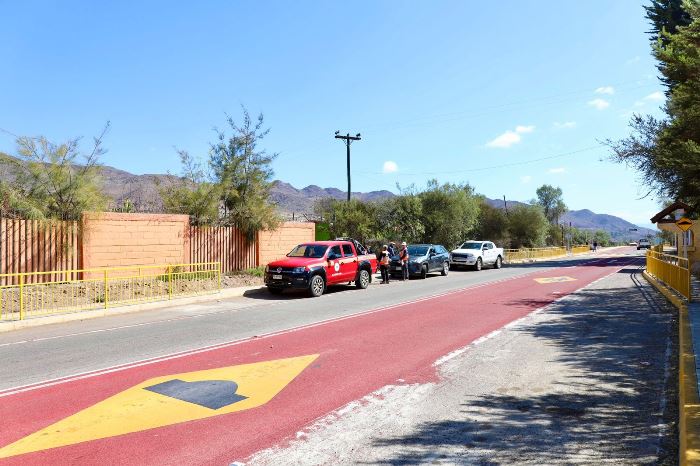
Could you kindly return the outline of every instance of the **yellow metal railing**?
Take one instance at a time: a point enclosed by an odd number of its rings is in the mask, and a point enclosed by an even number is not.
[[[566,255],[568,251],[563,247],[547,247],[545,248],[532,248],[510,249],[505,249],[504,251],[507,261],[523,260],[554,257]]]
[[[571,250],[572,254],[574,254],[587,253],[591,251],[591,247],[588,245],[580,245],[578,246],[572,246]]]
[[[656,251],[648,250],[646,257],[646,269],[648,273],[675,290],[690,301],[691,295],[689,264],[688,259],[673,255],[665,254]]]
[[[0,289],[0,320],[22,320],[26,318],[68,312],[99,309],[107,309],[113,306],[171,299],[177,297],[218,292],[221,287],[221,268],[219,262],[124,267],[8,274],[0,274]],[[56,276],[80,278],[50,281]]]

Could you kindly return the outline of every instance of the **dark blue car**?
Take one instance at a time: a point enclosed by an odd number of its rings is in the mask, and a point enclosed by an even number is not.
[[[409,262],[408,267],[410,276],[419,276],[424,279],[428,273],[439,272],[445,277],[449,272],[450,254],[442,245],[428,244],[413,244],[407,246],[409,254]],[[398,256],[393,256],[390,265],[390,273],[394,276],[401,276],[401,264]]]

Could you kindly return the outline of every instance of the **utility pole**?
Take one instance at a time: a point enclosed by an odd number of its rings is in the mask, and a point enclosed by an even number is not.
[[[347,162],[347,177],[348,181],[347,200],[350,201],[351,197],[351,184],[350,161],[350,146],[353,141],[361,140],[361,136],[359,132],[354,136],[350,136],[349,132],[345,135],[340,135],[338,130],[335,133],[335,138],[344,140],[346,146]]]

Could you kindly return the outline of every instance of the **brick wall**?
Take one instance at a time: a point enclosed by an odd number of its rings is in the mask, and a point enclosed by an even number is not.
[[[295,246],[301,243],[315,240],[315,223],[310,223],[288,222],[282,224],[277,230],[271,231],[263,231],[258,234],[259,248],[259,265],[266,265],[267,263],[285,256]]]
[[[185,263],[189,261],[189,244],[187,234],[189,219],[187,215],[108,213],[83,213],[83,269],[143,265],[155,265]]]

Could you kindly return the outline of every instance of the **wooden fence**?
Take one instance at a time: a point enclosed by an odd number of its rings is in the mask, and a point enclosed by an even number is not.
[[[257,266],[257,242],[248,240],[244,234],[234,227],[199,227],[191,226],[189,230],[190,256],[189,261],[193,263],[204,262],[220,262],[222,272],[243,270]]]
[[[9,274],[51,271],[69,271],[81,268],[81,241],[78,222],[60,221],[44,221],[0,218],[0,274]],[[78,279],[77,273],[63,272],[43,275],[31,275],[27,277],[28,283]],[[9,285],[16,284],[17,276],[7,277],[0,275],[0,285]]]

